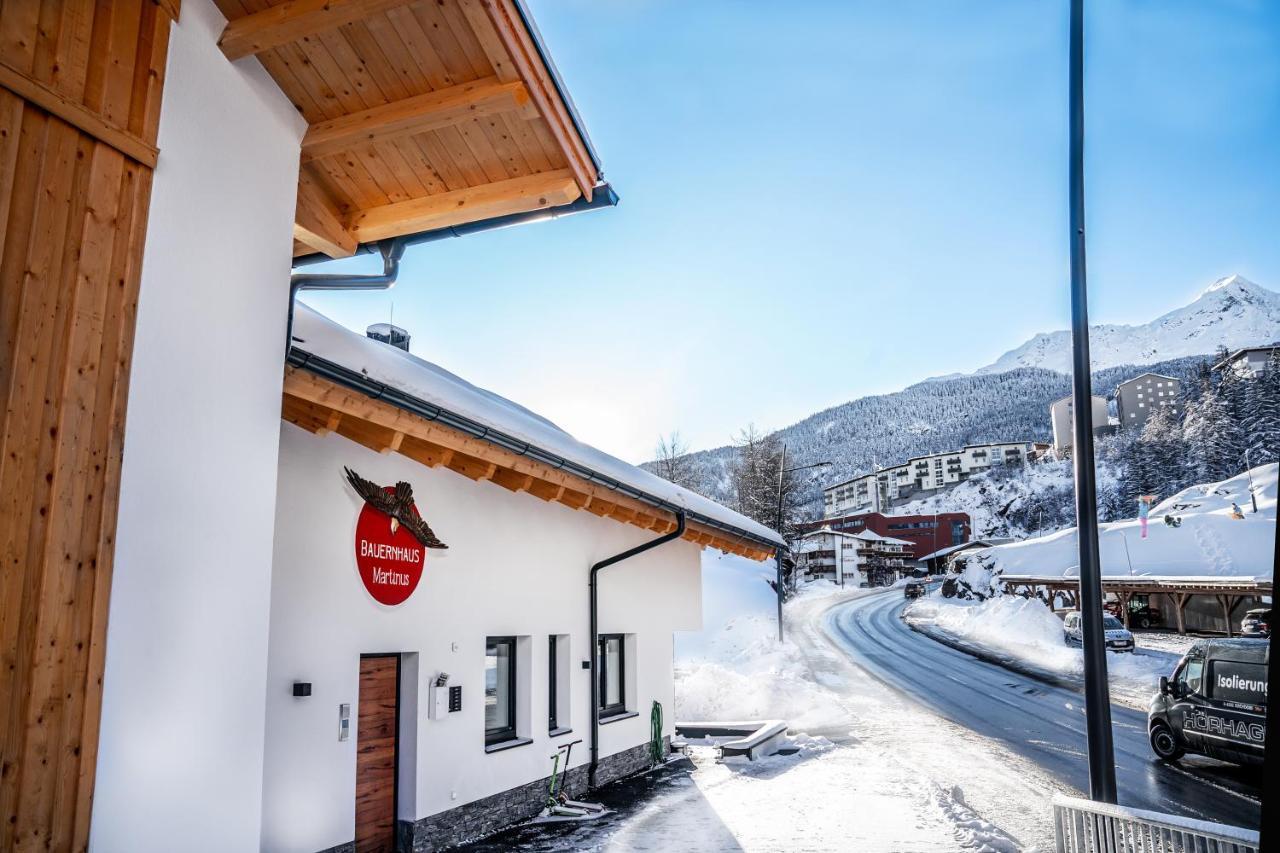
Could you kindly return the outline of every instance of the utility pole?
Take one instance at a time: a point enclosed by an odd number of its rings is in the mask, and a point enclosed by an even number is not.
[[[1091,800],[1112,803],[1117,802],[1113,739],[1102,612],[1103,608],[1096,503],[1085,245],[1083,53],[1083,0],[1071,0],[1069,48],[1069,169],[1070,269],[1073,357],[1072,387],[1074,435],[1075,492],[1080,569],[1079,578],[1080,606],[1082,615],[1086,718]]]

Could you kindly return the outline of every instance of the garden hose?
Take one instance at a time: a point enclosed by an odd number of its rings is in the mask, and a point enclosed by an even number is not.
[[[663,713],[661,704],[655,700],[652,704],[651,715],[651,721],[650,758],[653,765],[661,764],[664,760],[663,751]]]

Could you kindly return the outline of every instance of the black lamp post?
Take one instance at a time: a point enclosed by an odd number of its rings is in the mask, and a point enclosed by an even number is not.
[[[1079,558],[1079,593],[1082,618],[1087,742],[1091,799],[1109,803],[1117,802],[1114,752],[1105,645],[1095,479],[1085,253],[1083,59],[1083,0],[1071,0],[1069,46],[1069,154],[1070,282],[1072,317],[1072,395],[1073,405],[1075,489]]]
[[[776,531],[782,536],[783,518],[783,486],[785,475],[797,471],[819,467],[828,466],[833,463],[827,461],[786,469],[786,446],[783,442],[779,470],[777,496]],[[778,641],[783,642],[783,551],[780,546],[776,551],[776,578],[775,587],[777,608]]]

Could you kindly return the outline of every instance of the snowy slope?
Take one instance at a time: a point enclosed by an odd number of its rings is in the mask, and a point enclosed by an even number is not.
[[[1271,578],[1275,539],[1277,502],[1277,463],[1251,469],[1260,512],[1252,513],[1247,472],[1218,483],[1193,486],[1157,503],[1151,510],[1148,539],[1142,539],[1137,519],[1101,524],[1099,540],[1103,574],[1127,575]],[[1078,574],[1078,548],[1074,526],[1049,536],[1002,545],[973,552],[977,558],[990,560],[989,565],[1007,575],[1072,576]],[[1167,514],[1182,518],[1181,527],[1168,527],[1163,520]],[[1244,519],[1232,518],[1231,511],[1233,501],[1244,511]]]
[[[970,516],[973,539],[998,538],[1024,539],[1029,536],[1059,530],[1074,523],[1074,477],[1070,460],[1058,460],[1031,465],[1016,470],[1017,476],[978,475],[944,492],[910,502],[893,510],[899,515],[923,515],[962,511]],[[1104,492],[1114,486],[1117,474],[1112,466],[1100,458],[1096,466],[1099,490]]]
[[[1144,325],[1100,325],[1091,327],[1090,350],[1094,370],[1123,364],[1147,364],[1161,360],[1213,353],[1219,345],[1231,349],[1274,342],[1280,338],[1280,294],[1261,287],[1236,274],[1214,282],[1191,304],[1170,312]],[[1022,367],[1038,367],[1064,373],[1070,373],[1071,355],[1071,332],[1063,330],[1038,334],[1019,347],[1006,353],[995,362],[978,370],[978,374],[1000,373]]]

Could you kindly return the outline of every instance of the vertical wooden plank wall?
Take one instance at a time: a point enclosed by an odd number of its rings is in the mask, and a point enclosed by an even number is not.
[[[136,303],[170,25],[177,14],[176,0],[0,0],[0,559],[0,850],[87,850],[94,779],[117,496]]]

